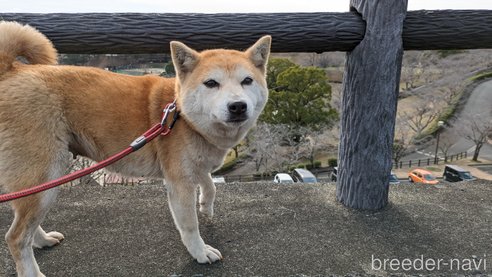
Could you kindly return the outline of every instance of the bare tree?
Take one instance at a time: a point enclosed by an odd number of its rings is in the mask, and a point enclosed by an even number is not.
[[[293,129],[286,125],[276,125],[263,123],[259,123],[247,138],[249,142],[248,147],[249,155],[254,163],[256,172],[276,170],[280,172],[287,170],[289,166],[299,162],[304,159],[309,160],[314,166],[314,159],[321,148],[329,149],[334,148],[331,144],[335,144],[332,130],[328,130],[324,132],[316,131],[306,127],[298,127]]]
[[[252,132],[248,135],[248,142],[249,154],[255,164],[255,168],[256,172],[260,171],[262,165],[268,164],[268,150],[270,143],[269,137],[264,133],[269,131],[268,124],[258,124]]]
[[[461,79],[455,74],[450,73],[451,77],[456,76],[453,78],[446,78],[446,82],[443,84],[438,84],[440,85],[438,89],[438,90],[442,95],[442,99],[447,106],[454,104],[452,103],[458,100],[457,97],[459,96],[463,89],[463,83]]]
[[[305,141],[306,157],[308,160],[312,168],[314,168],[315,156],[320,146],[320,141],[318,137],[319,137],[320,133],[318,132],[316,133],[310,134],[306,136]]]
[[[450,148],[454,145],[454,143],[450,136],[445,136],[447,137],[442,137],[440,138],[439,147],[440,152],[442,153],[444,157],[446,162],[447,162],[447,158],[449,153]]]
[[[412,53],[405,53],[402,69],[401,76],[401,82],[405,83],[404,88],[405,90],[409,90],[414,88],[421,84],[429,82],[428,66],[425,62],[428,53],[424,51],[412,51]]]
[[[438,118],[439,114],[439,109],[438,109],[434,98],[428,97],[427,101],[424,99],[423,103],[418,103],[414,105],[413,109],[413,113],[403,112],[403,117],[402,118],[406,123],[409,128],[415,132],[415,137],[418,138],[422,133],[432,122]]]
[[[237,145],[232,148],[233,151],[235,155],[235,158],[238,158],[239,156],[239,150],[242,146],[241,142],[240,144]]]
[[[284,152],[281,146],[282,141],[282,137],[286,135],[285,126],[262,123],[259,123],[250,134],[248,140],[248,148],[249,154],[255,164],[255,169],[258,173],[263,166],[263,171],[271,171],[272,168],[281,171],[283,168],[282,164],[284,160]]]
[[[468,116],[459,121],[460,128],[460,132],[464,138],[471,141],[475,144],[475,148],[472,160],[474,161],[478,161],[479,154],[482,147],[487,141],[488,137],[492,132],[492,119],[485,119],[483,116],[477,115],[473,116]]]
[[[286,130],[285,136],[283,138],[283,143],[286,147],[285,160],[287,161],[283,164],[293,164],[299,162],[300,159],[306,156],[306,149],[305,145],[307,144],[306,137],[310,130],[308,127],[300,126],[294,129],[286,126],[285,130]]]
[[[397,129],[395,136],[393,145],[392,154],[393,162],[397,165],[398,165],[402,158],[408,154],[409,154],[409,150],[411,145],[410,141],[407,137],[404,130],[402,129]]]
[[[327,152],[333,148],[333,144],[337,144],[338,141],[332,138],[336,131],[329,129],[331,130],[309,130],[305,137],[303,146],[304,150],[304,158],[308,160],[312,167],[314,168],[315,161],[315,157],[322,151]],[[338,139],[338,137],[335,138]]]

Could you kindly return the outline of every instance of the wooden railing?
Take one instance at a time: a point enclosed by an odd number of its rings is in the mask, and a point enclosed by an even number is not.
[[[79,13],[75,14],[57,13],[50,14],[6,13],[0,14],[0,19],[17,21],[30,24],[45,34],[53,41],[60,53],[158,53],[169,52],[169,41],[174,40],[184,41],[197,50],[218,47],[240,49],[246,48],[263,34],[270,34],[273,38],[272,51],[277,52],[307,52],[350,51],[364,39],[366,24],[361,15],[355,12],[345,13],[276,13],[254,14],[153,14],[131,13]],[[430,11],[408,11],[403,26],[403,46],[405,50],[491,48],[492,42],[492,12],[487,10],[446,10]]]

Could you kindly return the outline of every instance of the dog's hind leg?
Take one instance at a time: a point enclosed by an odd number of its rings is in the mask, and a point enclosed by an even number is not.
[[[58,244],[63,237],[60,233],[53,232],[47,234],[41,229],[40,225],[53,203],[57,194],[57,188],[16,200],[12,201],[12,205],[15,215],[14,220],[10,228],[5,237],[10,251],[15,262],[17,272],[19,276],[44,276],[40,271],[35,258],[32,247],[52,246]],[[31,172],[25,174],[16,181],[19,185],[13,185],[13,187],[20,187],[20,184],[39,182],[54,179],[62,175],[66,169],[62,169],[69,161],[60,155],[57,162],[35,166],[31,166]]]
[[[10,228],[5,237],[9,248],[16,265],[16,269],[19,276],[44,276],[40,271],[34,256],[32,247],[33,245],[33,238],[37,235],[38,229],[48,210],[57,193],[56,189],[44,192],[28,197],[13,201],[12,204],[15,214],[14,220]]]
[[[200,195],[199,199],[200,209],[199,211],[203,214],[207,216],[211,219],[214,213],[214,204],[216,192],[216,188],[214,184],[210,174],[206,174],[200,178]]]
[[[168,190],[169,204],[176,226],[180,233],[182,240],[188,251],[199,263],[212,263],[221,259],[222,259],[222,255],[217,249],[205,244],[199,233],[197,212],[196,209],[196,186],[189,183],[179,182],[180,183],[168,179],[165,181],[171,181],[168,185]]]

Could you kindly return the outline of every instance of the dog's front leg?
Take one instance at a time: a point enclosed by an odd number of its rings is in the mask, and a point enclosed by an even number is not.
[[[216,192],[216,188],[212,178],[210,174],[206,174],[201,178],[200,183],[200,198],[199,196],[200,212],[203,214],[207,216],[211,219],[213,217],[214,211],[214,204]]]
[[[183,242],[190,254],[200,263],[212,263],[221,259],[222,259],[222,255],[217,249],[205,244],[199,233],[197,212],[196,209],[196,186],[185,183],[173,183],[168,185],[168,194],[170,209],[172,213],[176,226],[180,233]]]

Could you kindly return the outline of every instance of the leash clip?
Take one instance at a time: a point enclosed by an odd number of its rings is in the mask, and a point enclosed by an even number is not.
[[[163,128],[172,129],[179,116],[179,112],[177,111],[176,110],[176,101],[175,99],[172,103],[168,103],[163,110],[163,114],[162,118],[161,123],[160,123]],[[171,112],[172,114],[174,111],[173,119],[171,123],[167,126],[166,125],[167,120]]]

